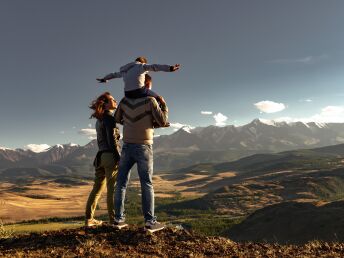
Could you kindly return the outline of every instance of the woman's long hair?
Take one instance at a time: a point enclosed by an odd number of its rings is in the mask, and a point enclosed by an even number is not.
[[[108,98],[112,95],[108,92],[105,92],[96,99],[92,101],[89,107],[91,109],[95,111],[91,114],[90,119],[92,118],[101,119],[103,118],[105,110],[105,106],[108,102]]]

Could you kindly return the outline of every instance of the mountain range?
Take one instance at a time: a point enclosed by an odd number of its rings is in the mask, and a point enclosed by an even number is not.
[[[155,142],[157,151],[168,149],[185,149],[209,151],[240,150],[246,150],[283,151],[293,149],[312,147],[318,147],[337,144],[344,143],[344,124],[340,123],[331,123],[323,124],[311,122],[310,123],[296,122],[292,123],[268,121],[256,119],[250,123],[239,127],[231,125],[223,127],[212,126],[204,127],[200,127],[193,129],[182,129],[171,135],[166,135],[158,137]]]
[[[231,125],[223,127],[211,126],[194,128],[196,129],[182,128],[171,135],[164,135],[155,139],[155,161],[156,167],[160,170],[170,170],[189,166],[194,164],[208,162],[221,162],[237,160],[237,159],[259,153],[271,153],[299,149],[320,147],[344,143],[344,123],[331,123],[323,124],[312,122],[309,123],[297,122],[290,123],[282,122],[267,121],[256,119],[251,122],[242,126],[235,126]]]
[[[198,127],[193,129],[187,128],[182,128],[170,135],[165,135],[155,138],[154,148],[155,168],[156,171],[167,171],[185,167],[199,163],[209,162],[216,163],[233,161],[243,157],[259,153],[272,153],[296,149],[313,148],[344,143],[344,123],[331,123],[325,124],[296,122],[292,123],[267,121],[256,119],[251,122],[242,126],[235,126],[231,125],[223,127],[212,126],[204,127]],[[29,150],[18,149],[12,150],[10,149],[0,148],[0,169],[18,167],[38,167],[44,165],[57,164],[73,168],[76,170],[80,167],[88,170],[92,170],[91,164],[97,151],[96,141],[94,140],[84,146],[72,144],[59,144],[54,146],[43,152],[36,153]]]

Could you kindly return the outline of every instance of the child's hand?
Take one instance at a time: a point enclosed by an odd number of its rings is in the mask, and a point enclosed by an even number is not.
[[[180,66],[180,64],[174,64],[176,65],[172,66],[171,71],[173,72],[179,70]]]
[[[100,83],[107,83],[107,80],[98,78],[96,80]]]

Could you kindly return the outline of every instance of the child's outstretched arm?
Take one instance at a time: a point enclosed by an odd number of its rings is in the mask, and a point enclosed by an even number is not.
[[[100,83],[105,83],[109,80],[116,78],[122,78],[122,73],[120,72],[113,72],[115,73],[111,73],[107,75],[102,78],[97,78],[96,80]]]
[[[158,72],[156,71],[172,72],[176,71],[180,68],[180,64],[172,65],[174,66],[169,65],[153,64],[143,64],[142,66],[145,72],[146,71],[153,71]]]

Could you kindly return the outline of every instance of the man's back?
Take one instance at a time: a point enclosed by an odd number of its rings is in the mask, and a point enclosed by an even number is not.
[[[158,125],[163,126],[167,123],[168,115],[168,109],[166,105],[162,105],[162,109],[158,104],[155,98],[151,97],[147,97],[143,98],[135,99],[127,98],[123,98],[120,103],[116,111],[115,116],[116,122],[123,125],[123,140],[125,143],[148,144],[153,144],[153,135],[154,131],[153,126],[153,119]]]

